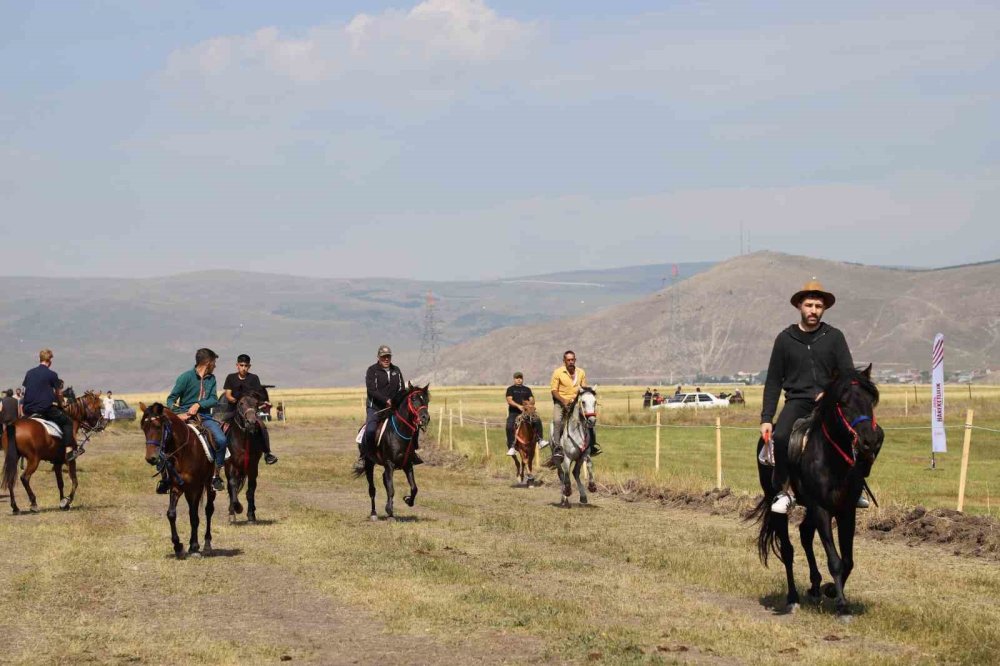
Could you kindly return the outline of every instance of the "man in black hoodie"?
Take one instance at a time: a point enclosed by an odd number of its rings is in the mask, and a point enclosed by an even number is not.
[[[764,440],[773,442],[775,467],[773,479],[776,488],[781,488],[771,507],[771,512],[787,513],[794,504],[794,497],[785,487],[788,480],[788,443],[793,425],[797,419],[810,415],[825,386],[830,383],[835,372],[841,374],[853,371],[853,360],[845,339],[841,331],[821,321],[825,311],[832,307],[836,300],[834,295],[824,290],[821,284],[814,278],[792,296],[790,303],[800,311],[800,321],[781,331],[775,340],[769,363],[763,396],[760,433]],[[785,402],[777,423],[773,423],[781,390],[785,390]],[[862,496],[858,507],[867,508],[867,501]]]
[[[367,391],[365,432],[362,442],[359,446],[359,457],[354,466],[356,472],[365,471],[365,454],[368,447],[374,446],[378,427],[381,421],[388,417],[392,409],[398,406],[393,403],[393,399],[406,388],[400,368],[392,363],[392,351],[388,345],[380,345],[377,351],[377,361],[366,370],[366,387]],[[418,463],[419,457],[414,454],[414,462]]]

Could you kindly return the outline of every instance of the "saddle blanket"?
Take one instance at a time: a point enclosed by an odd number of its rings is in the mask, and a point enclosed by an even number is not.
[[[196,435],[203,448],[203,450],[208,460],[214,462],[215,459],[212,451],[212,447],[210,446],[202,433],[195,424],[190,424],[189,422],[188,426]],[[225,453],[225,459],[227,460],[232,456],[227,446]]]
[[[377,433],[376,443],[380,442],[382,437],[384,433],[389,420],[387,418],[382,424]],[[361,445],[363,442],[363,438],[365,430],[365,425],[362,425],[357,434],[356,439],[356,444]]]
[[[61,439],[62,435],[61,428],[53,422],[37,417],[31,417],[31,419],[42,424],[50,436],[57,439]]]

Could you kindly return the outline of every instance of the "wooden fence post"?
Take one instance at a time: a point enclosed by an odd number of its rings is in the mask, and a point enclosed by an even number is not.
[[[459,401],[459,423],[460,427],[464,427],[464,418],[463,403],[461,399]]]
[[[722,450],[721,427],[721,417],[716,417],[716,463],[717,489],[722,489]]]
[[[485,456],[487,460],[490,456],[490,451],[489,447],[488,432],[487,421],[484,417],[483,425],[484,429],[484,442]]]
[[[443,406],[439,408],[439,426],[438,430],[437,443],[439,447],[442,443],[442,432],[443,424],[444,408]]]
[[[973,417],[973,410],[968,408],[965,428],[961,466],[959,491],[957,509],[959,512],[963,512],[967,477],[967,471],[971,444],[971,440]]]
[[[656,417],[655,440],[655,471],[658,475],[660,468],[660,454],[661,432],[661,411],[657,409]]]
[[[909,393],[904,390],[904,416],[908,416],[908,394]]]
[[[448,441],[448,445],[449,451],[453,451],[453,432],[454,410],[449,408],[449,420]]]

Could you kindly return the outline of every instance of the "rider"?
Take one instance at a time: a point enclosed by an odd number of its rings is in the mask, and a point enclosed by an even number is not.
[[[39,365],[27,372],[22,383],[24,390],[22,413],[27,416],[37,415],[58,425],[62,432],[62,442],[64,449],[71,449],[66,455],[66,461],[70,462],[85,452],[83,448],[78,448],[73,435],[72,421],[58,405],[61,400],[62,383],[57,374],[50,368],[54,354],[47,348],[39,351]]]
[[[576,355],[571,349],[563,353],[563,366],[557,367],[552,374],[550,385],[553,402],[553,419],[551,437],[553,444],[553,450],[550,464],[559,465],[563,458],[563,449],[560,441],[567,412],[570,405],[576,398],[581,388],[586,385],[586,372],[581,368],[576,367]],[[597,444],[594,430],[590,428],[590,457],[598,456],[602,452]]]
[[[249,372],[251,365],[251,360],[248,354],[240,354],[237,358],[236,368],[238,372],[227,375],[223,386],[225,398],[228,405],[236,405],[244,395],[255,395],[260,401],[261,407],[269,404],[269,396],[266,388],[262,386],[257,375]],[[265,425],[261,422],[261,438],[265,462],[269,465],[277,463],[279,459],[271,453],[269,433]]]
[[[535,402],[533,394],[530,387],[524,386],[523,372],[514,372],[513,377],[514,384],[507,388],[505,396],[508,407],[508,415],[506,423],[506,431],[508,447],[507,455],[512,456],[518,455],[514,446],[515,434],[515,421],[518,416],[525,411],[525,405],[534,406]],[[532,423],[537,437],[541,437],[542,427],[541,422],[537,414],[532,414]]]
[[[785,489],[788,479],[788,443],[795,421],[811,414],[825,386],[831,381],[834,372],[845,373],[853,371],[853,360],[844,336],[841,331],[821,321],[825,311],[832,307],[836,300],[834,295],[824,290],[821,284],[813,278],[791,297],[790,302],[800,312],[800,321],[781,331],[775,340],[769,363],[763,396],[760,432],[765,441],[772,440],[775,462],[773,477],[774,487],[783,489],[777,494],[770,510],[784,515],[796,503],[790,490]],[[785,402],[777,423],[773,422],[782,388],[785,392]],[[860,508],[868,508],[868,501],[863,496],[857,501]]]
[[[215,474],[212,481],[213,488],[217,491],[222,491],[225,487],[219,473],[225,462],[225,452],[228,447],[228,439],[219,422],[212,417],[211,410],[218,403],[216,378],[213,374],[218,356],[215,352],[207,348],[202,348],[196,351],[195,366],[178,377],[172,390],[166,400],[166,405],[175,412],[180,420],[186,421],[195,416],[199,416],[204,427],[210,431],[215,441]],[[170,484],[162,478],[156,492],[167,492]]]
[[[388,345],[379,345],[377,352],[377,361],[366,370],[366,385],[367,393],[365,430],[362,442],[359,446],[359,457],[354,466],[355,471],[365,471],[365,448],[373,445],[376,431],[382,415],[395,406],[392,402],[392,398],[404,390],[404,381],[401,369],[392,363],[392,351]]]

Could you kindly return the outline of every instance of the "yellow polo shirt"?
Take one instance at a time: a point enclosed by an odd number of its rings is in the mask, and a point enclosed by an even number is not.
[[[571,401],[575,399],[581,387],[586,385],[586,375],[584,370],[577,366],[573,377],[570,376],[564,365],[555,369],[551,379],[550,390],[557,392],[565,401]]]

